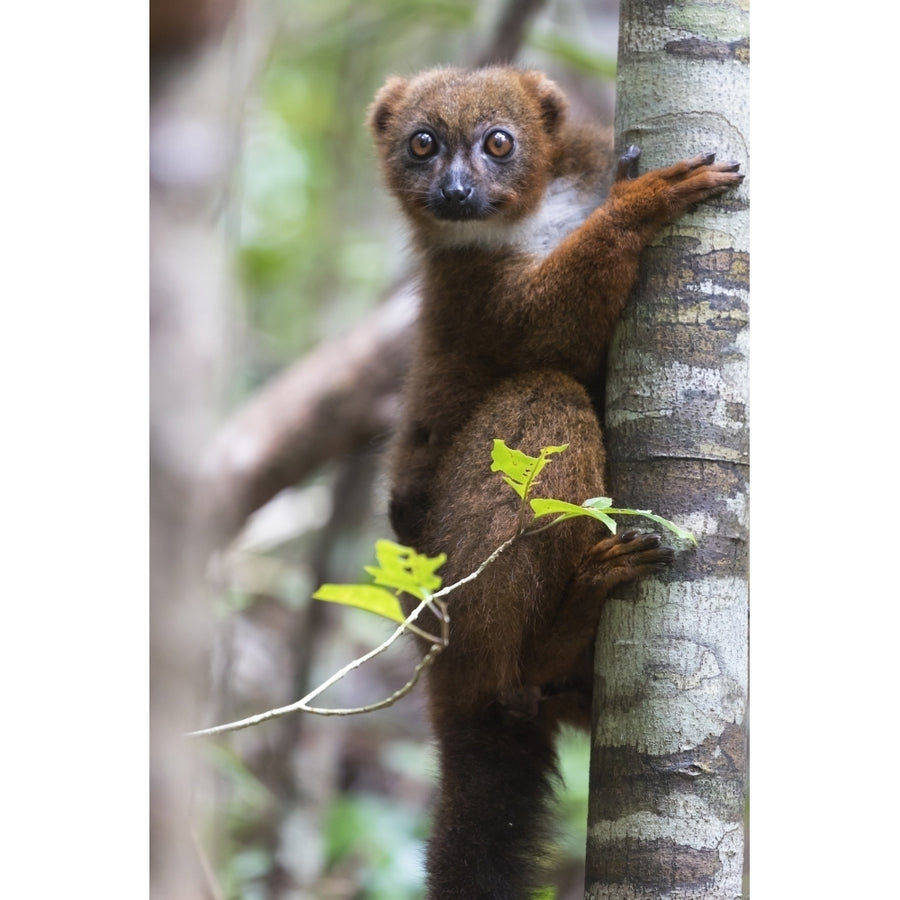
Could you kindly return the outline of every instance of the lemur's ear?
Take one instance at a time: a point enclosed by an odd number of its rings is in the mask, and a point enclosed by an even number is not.
[[[407,91],[408,83],[406,79],[392,76],[378,92],[368,110],[367,118],[369,126],[377,136],[383,134],[387,128],[395,108],[400,103]]]
[[[533,92],[539,103],[541,110],[541,116],[546,134],[554,134],[565,117],[568,105],[566,100],[560,88],[542,72],[536,71],[527,71],[522,74],[523,81]]]

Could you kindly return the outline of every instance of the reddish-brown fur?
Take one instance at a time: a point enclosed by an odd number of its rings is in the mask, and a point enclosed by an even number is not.
[[[489,467],[494,437],[535,456],[544,445],[570,445],[544,469],[537,494],[576,502],[606,494],[604,449],[598,420],[609,340],[637,274],[641,250],[657,231],[692,206],[739,184],[738,165],[703,156],[631,178],[638,153],[633,147],[616,164],[608,130],[568,124],[564,97],[543,74],[500,67],[472,71],[437,69],[409,79],[391,78],[375,98],[369,116],[385,179],[412,226],[412,239],[421,259],[422,303],[415,356],[406,390],[405,413],[391,457],[392,521],[400,540],[430,554],[446,551],[445,584],[470,573],[517,528],[520,501]],[[562,722],[589,727],[593,641],[601,603],[610,588],[663,569],[671,557],[654,536],[610,536],[602,526],[578,520],[518,541],[474,582],[449,597],[450,642],[429,671],[430,714],[441,758],[441,782],[428,858],[429,898],[525,898],[540,881],[540,853],[546,834],[545,810],[555,770],[554,738]],[[540,224],[553,211],[559,220],[548,228]],[[572,216],[558,214],[568,203]]]

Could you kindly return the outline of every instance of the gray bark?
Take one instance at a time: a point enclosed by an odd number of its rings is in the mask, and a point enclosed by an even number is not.
[[[669,228],[645,253],[641,278],[620,325],[611,354],[606,422],[612,497],[618,505],[652,509],[692,530],[700,543],[679,553],[670,575],[631,586],[605,605],[597,645],[586,890],[589,900],[677,897],[732,898],[742,897],[747,700],[748,284],[748,178],[740,188],[704,206]],[[748,23],[746,4],[730,0],[700,5],[623,0],[621,11],[616,128],[620,146],[640,145],[644,171],[713,149],[720,159],[736,159],[748,175]]]

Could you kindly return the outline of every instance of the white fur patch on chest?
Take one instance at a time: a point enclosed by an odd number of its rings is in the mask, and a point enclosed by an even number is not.
[[[585,191],[576,178],[559,178],[551,184],[538,208],[527,218],[512,224],[496,221],[448,222],[442,236],[445,247],[479,246],[489,248],[513,248],[543,258],[557,246],[563,237],[582,224],[603,198],[595,193]]]
[[[602,198],[585,193],[573,178],[562,178],[554,181],[549,187],[541,204],[533,215],[513,228],[514,241],[523,249],[542,258],[554,249],[565,236],[583,223],[600,202]]]

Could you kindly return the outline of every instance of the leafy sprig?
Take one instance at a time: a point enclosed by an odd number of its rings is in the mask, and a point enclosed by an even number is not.
[[[638,510],[627,508],[614,508],[612,498],[598,497],[589,499],[579,506],[565,501],[549,498],[528,499],[531,490],[538,482],[538,475],[550,461],[550,456],[565,451],[569,444],[542,448],[538,457],[529,456],[518,450],[509,448],[501,438],[493,441],[491,470],[501,472],[506,483],[510,485],[524,502],[528,502],[535,520],[555,514],[556,518],[539,529],[531,529],[529,534],[572,518],[587,516],[601,521],[615,535],[618,526],[612,516],[617,515],[640,516],[651,520],[671,531],[681,539],[689,541],[696,545],[696,540],[692,534],[669,520],[647,510]]]
[[[388,540],[380,540],[375,544],[376,556],[379,566],[366,566],[364,570],[373,577],[374,584],[356,584],[352,585],[324,584],[313,594],[312,598],[362,608],[402,624],[406,619],[396,595],[401,591],[423,600],[440,588],[443,579],[435,573],[446,561],[446,553],[431,558],[412,549]]]
[[[493,441],[491,471],[498,472],[523,502],[516,531],[473,571],[452,585],[442,587],[442,577],[436,572],[447,560],[445,553],[430,557],[409,547],[384,539],[375,543],[377,565],[364,567],[372,579],[372,583],[347,585],[323,584],[312,596],[316,599],[363,609],[395,622],[398,626],[382,644],[347,665],[299,701],[246,719],[194,732],[193,736],[219,734],[244,728],[297,711],[304,711],[327,715],[349,715],[389,706],[412,689],[421,673],[447,645],[449,620],[444,597],[462,585],[474,580],[518,538],[537,533],[569,519],[586,516],[601,521],[612,533],[616,532],[615,515],[643,516],[670,530],[680,538],[696,543],[693,535],[666,519],[649,511],[613,507],[611,498],[592,498],[579,505],[552,498],[531,498],[531,492],[539,483],[539,476],[552,457],[565,451],[568,444],[542,448],[536,458],[508,447],[502,439]],[[379,702],[355,709],[324,709],[310,706],[312,700],[347,674],[384,651],[405,631],[412,631],[428,641],[431,645],[406,684],[389,697]],[[414,623],[425,608],[433,610],[440,626],[440,635],[429,634]],[[399,601],[399,593],[406,593],[420,601],[409,615],[405,615]],[[550,516],[555,518],[535,526],[536,522]],[[527,520],[528,509],[533,516]]]

